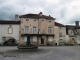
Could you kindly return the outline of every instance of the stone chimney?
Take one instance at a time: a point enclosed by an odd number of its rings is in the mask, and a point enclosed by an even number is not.
[[[40,12],[39,15],[42,16],[42,14],[44,13]]]
[[[15,17],[15,21],[18,21],[18,14],[16,14]]]
[[[51,17],[50,14],[49,17]]]
[[[79,25],[79,21],[75,21],[75,24],[77,28]]]

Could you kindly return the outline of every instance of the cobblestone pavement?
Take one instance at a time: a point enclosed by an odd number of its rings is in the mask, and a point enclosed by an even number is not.
[[[80,60],[80,46],[43,46],[45,47],[40,47],[36,50],[30,50],[24,51],[26,50],[22,51],[18,51],[17,47],[0,47],[0,60]]]

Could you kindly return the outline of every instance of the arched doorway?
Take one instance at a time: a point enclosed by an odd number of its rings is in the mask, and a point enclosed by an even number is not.
[[[75,45],[75,39],[73,37],[71,40],[71,44],[74,45]]]

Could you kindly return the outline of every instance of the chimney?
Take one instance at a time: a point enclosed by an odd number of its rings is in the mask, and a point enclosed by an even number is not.
[[[50,14],[49,17],[51,17]]]
[[[39,15],[42,16],[42,12],[40,12]]]
[[[77,28],[79,25],[79,21],[75,21],[75,24]]]
[[[15,17],[15,21],[18,21],[18,14],[16,14]]]

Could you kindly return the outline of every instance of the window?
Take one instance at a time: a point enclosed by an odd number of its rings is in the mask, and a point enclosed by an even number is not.
[[[48,21],[51,22],[51,20]]]
[[[49,27],[48,28],[48,33],[52,33],[51,29],[53,28]]]
[[[59,36],[62,37],[62,33],[60,31]]]
[[[29,33],[29,26],[25,26],[25,33]]]
[[[6,41],[6,37],[2,37],[2,40],[5,41]]]
[[[11,24],[9,28],[8,26],[8,34],[12,34],[13,32],[13,27],[12,29]]]
[[[35,20],[34,20],[35,22],[37,21]]]
[[[42,23],[44,21],[42,18]]]
[[[36,27],[34,25],[33,29],[33,33],[36,33]]]
[[[62,28],[60,27],[59,27],[60,29]]]
[[[29,19],[26,19],[26,21],[29,21]]]
[[[60,43],[62,43],[62,39],[60,39]]]

